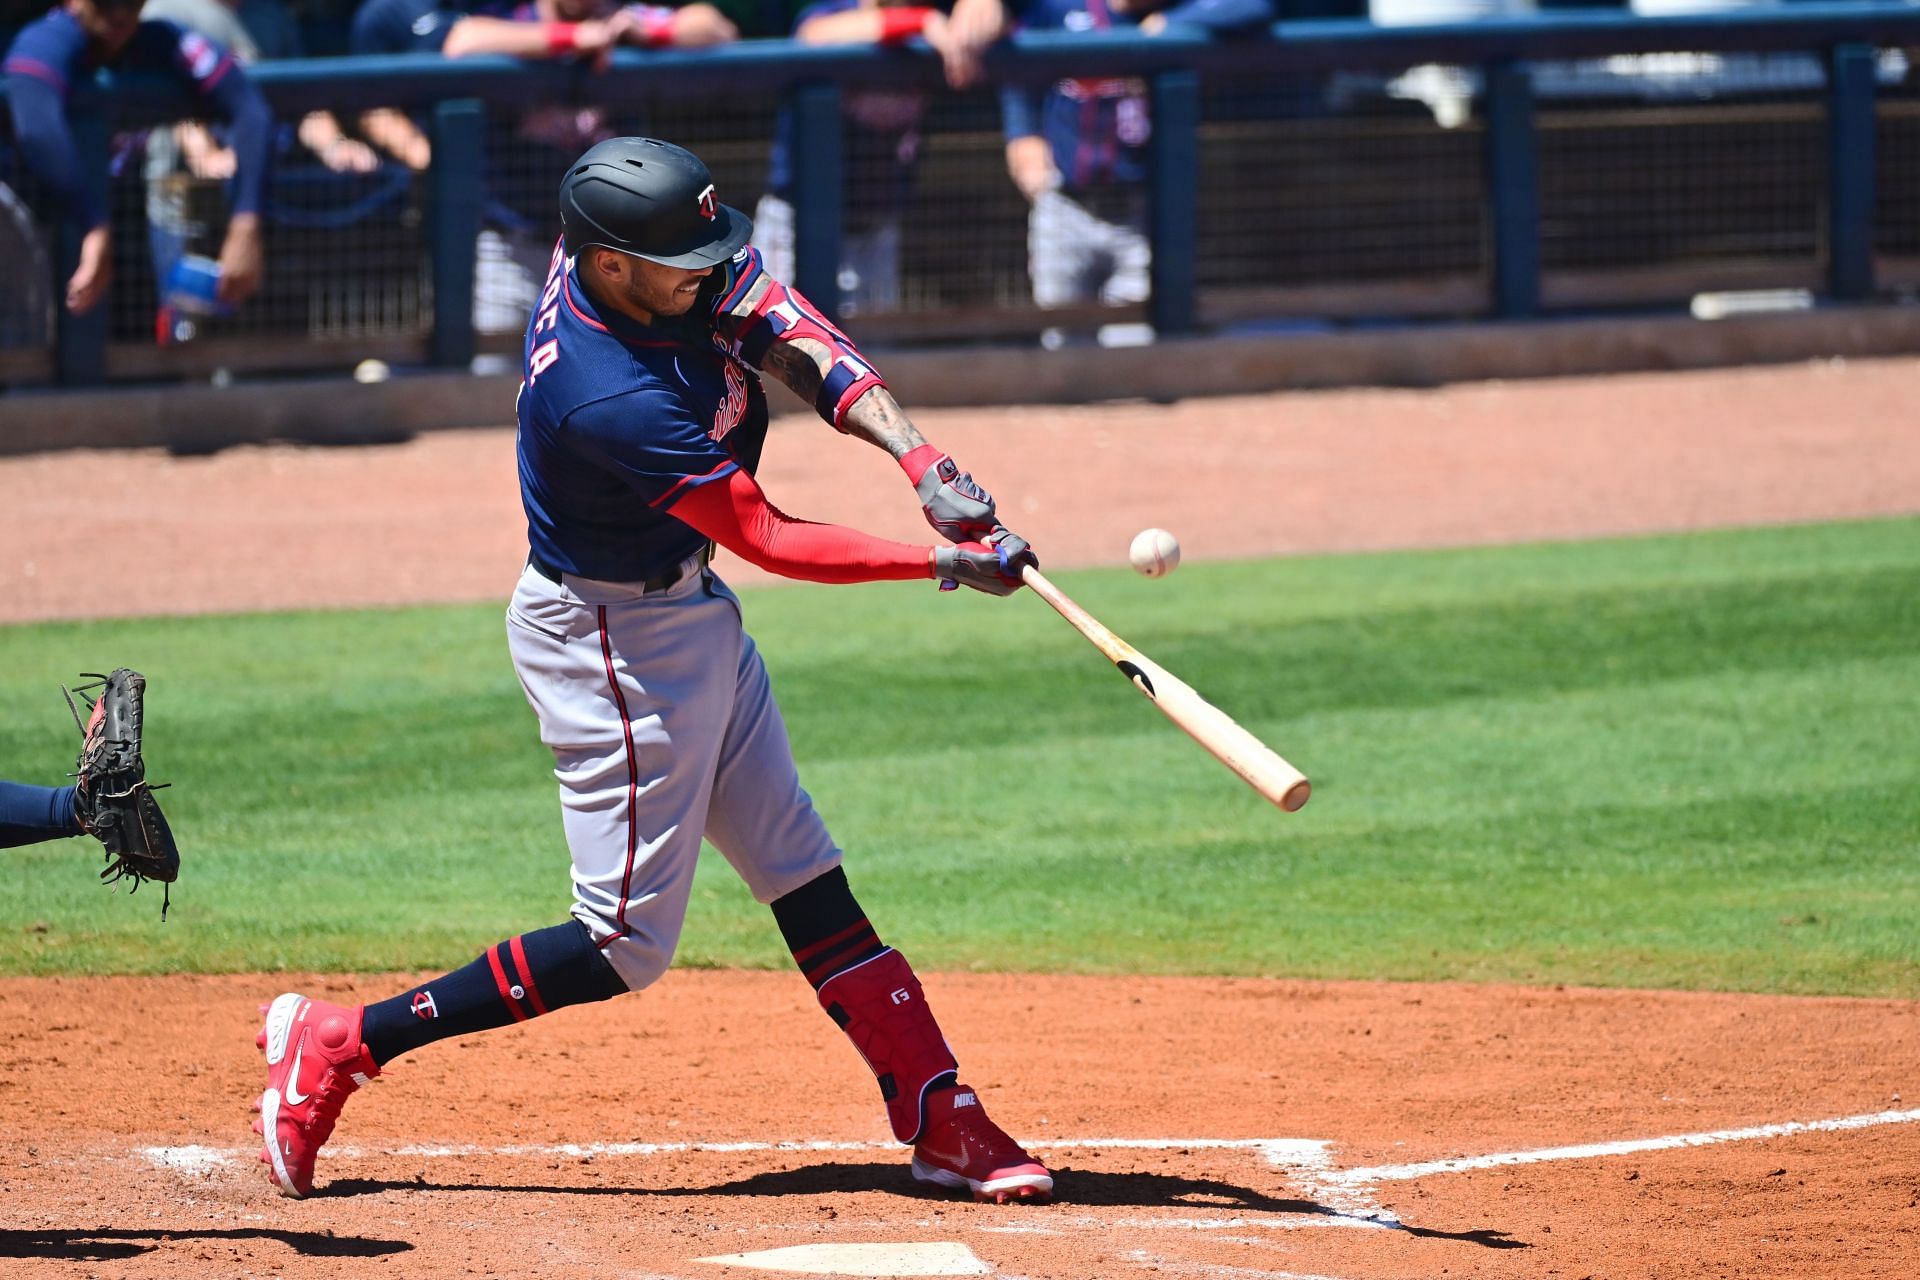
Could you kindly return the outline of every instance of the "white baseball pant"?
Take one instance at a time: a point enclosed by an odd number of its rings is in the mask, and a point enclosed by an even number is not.
[[[725,856],[759,901],[772,902],[838,865],[842,856],[797,778],[788,737],[757,648],[743,630],[737,597],[695,558],[678,584],[659,591],[565,575],[558,584],[529,567],[522,575],[507,611],[507,634],[515,671],[538,718],[542,739],[554,754],[575,895],[573,909],[630,989],[641,989],[665,973],[679,939],[703,834]]]

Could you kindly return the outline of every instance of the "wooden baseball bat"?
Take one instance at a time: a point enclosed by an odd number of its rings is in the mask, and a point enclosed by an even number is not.
[[[1310,798],[1311,784],[1304,774],[1193,689],[1119,637],[1048,580],[1038,569],[1027,565],[1022,571],[1023,581],[1104,654],[1168,718],[1267,799],[1288,813],[1299,810]]]

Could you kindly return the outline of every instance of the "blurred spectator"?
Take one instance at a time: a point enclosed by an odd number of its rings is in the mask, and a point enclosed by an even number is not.
[[[736,28],[740,39],[787,38],[796,24],[798,11],[805,6],[805,0],[714,0],[715,6]]]
[[[167,19],[228,46],[244,66],[261,61],[307,57],[297,22],[282,0],[148,0],[143,13],[148,18]],[[297,140],[327,168],[335,172],[371,172],[380,160],[370,147],[348,134],[330,111],[310,111],[298,124]],[[220,160],[220,167],[231,169],[231,158]]]
[[[1421,102],[1431,111],[1437,124],[1444,128],[1458,128],[1472,117],[1472,104],[1482,90],[1481,74],[1476,68],[1437,64],[1420,64],[1391,79],[1386,89],[1389,97]],[[1368,0],[1368,19],[1378,26],[1428,25],[1531,15],[1536,9],[1535,0]]]
[[[1044,90],[1024,85],[1004,87],[1001,94],[1008,170],[1014,183],[1029,202],[1029,270],[1034,300],[1042,309],[1092,302],[1115,305],[1145,302],[1149,294],[1150,249],[1146,223],[1146,143],[1151,129],[1145,82],[1132,77],[1085,77],[1057,82]],[[1101,32],[1134,27],[1151,36],[1176,23],[1224,31],[1256,28],[1272,21],[1271,0],[1189,0],[1162,11],[1157,0],[1021,0],[1013,10],[1017,29]],[[1049,346],[1061,340],[1059,332],[1048,333]]]
[[[852,90],[844,96],[844,216],[838,274],[840,311],[847,314],[898,309],[901,218],[910,195],[927,96],[913,91]],[[898,44],[920,35],[941,56],[949,85],[965,89],[980,80],[982,50],[1005,31],[1006,15],[1000,0],[959,0],[952,17],[938,9],[884,0],[820,0],[801,11],[793,35],[802,44]],[[769,191],[756,206],[754,239],[772,276],[792,282],[795,268],[793,190],[795,150],[802,144],[793,112],[783,107],[777,121],[770,166]]]
[[[352,49],[361,54],[437,51],[448,57],[501,54],[531,59],[578,59],[604,71],[616,47],[701,47],[735,40],[735,26],[709,3],[693,3],[677,9],[640,3],[617,8],[611,0],[538,0],[517,5],[481,1],[468,10],[450,8],[439,0],[369,0],[354,17]],[[558,213],[552,195],[564,166],[593,143],[612,135],[603,112],[591,106],[535,109],[519,122],[512,145],[490,147],[489,161],[495,172],[510,170],[527,176],[552,168],[551,180],[492,185],[486,222],[477,245],[474,306],[475,328],[484,334],[522,330],[550,264]],[[413,169],[426,169],[432,157],[429,139],[414,120],[400,111],[380,110],[362,117],[362,132],[379,147]],[[538,204],[514,207],[523,188]]]
[[[174,76],[228,125],[234,163],[230,219],[220,254],[219,302],[231,306],[242,302],[258,289],[264,270],[260,215],[274,123],[265,101],[221,45],[167,21],[141,21],[141,0],[65,0],[65,4],[23,29],[5,56],[4,71],[19,151],[27,166],[48,186],[60,214],[83,229],[78,266],[66,286],[65,305],[76,314],[91,310],[107,294],[112,272],[111,232],[107,207],[95,176],[82,172],[68,116],[98,109],[97,70],[160,72]]]
[[[234,151],[200,122],[184,122],[149,133],[146,150],[147,218],[156,280],[165,283],[178,259],[193,248],[205,224],[196,214],[196,178],[201,184],[231,178],[237,163]],[[142,15],[149,19],[163,19],[200,34],[229,49],[243,66],[269,59],[302,57],[299,28],[281,0],[148,0]],[[312,111],[300,120],[296,136],[327,168],[336,172],[370,172],[378,166],[378,157],[366,144],[346,134],[330,111]],[[173,328],[164,297],[158,331],[165,335]]]

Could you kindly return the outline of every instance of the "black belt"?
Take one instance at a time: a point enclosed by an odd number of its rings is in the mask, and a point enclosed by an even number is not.
[[[677,585],[690,575],[686,563],[682,562],[661,573],[648,578],[639,583],[644,594],[663,591]],[[527,563],[535,572],[557,584],[561,584],[563,571],[547,563],[530,553]],[[710,561],[711,546],[700,552],[692,572],[697,572]]]

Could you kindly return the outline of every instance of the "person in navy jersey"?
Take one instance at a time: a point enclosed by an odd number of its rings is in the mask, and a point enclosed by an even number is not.
[[[709,564],[713,544],[780,575],[825,583],[936,579],[1004,597],[1018,588],[1033,551],[1001,524],[992,497],[915,430],[875,369],[806,299],[763,270],[746,215],[719,200],[709,169],[688,151],[650,138],[611,138],[570,165],[560,189],[561,237],[526,331],[518,416],[518,464],[530,553],[505,614],[509,654],[554,760],[575,896],[570,921],[499,942],[466,967],[371,1005],[347,1007],[289,992],[272,1001],[258,1039],[268,1067],[257,1126],[271,1177],[286,1195],[304,1196],[345,1099],[406,1051],[647,987],[666,972],[681,932],[703,837],[722,853],[773,918],[817,1000],[874,1072],[895,1138],[912,1148],[911,1178],[994,1202],[1050,1199],[1053,1176],[998,1127],[967,1084],[909,963],[881,939],[852,893],[837,846],[801,784],[763,660],[741,624],[741,603]],[[838,430],[888,450],[902,467],[942,544],[904,544],[789,516],[773,506],[755,478],[768,429],[762,374],[776,376]],[[1002,785],[988,774],[951,783],[979,788],[984,813]]]
[[[158,72],[174,76],[225,123],[235,159],[229,222],[220,254],[219,301],[236,306],[257,291],[264,273],[261,214],[274,126],[267,104],[227,50],[204,36],[164,21],[141,21],[142,0],[65,0],[64,4],[23,29],[7,52],[3,70],[18,148],[27,167],[47,186],[62,215],[83,229],[78,266],[66,285],[66,307],[77,314],[89,311],[107,295],[112,273],[112,245],[107,206],[95,176],[82,171],[69,122],[70,114],[99,108],[95,73],[106,67],[118,72]]]
[[[354,53],[438,52],[450,58],[493,54],[536,60],[576,60],[604,71],[615,48],[705,47],[732,41],[738,32],[712,4],[620,4],[609,0],[370,0],[355,14],[351,39]],[[537,107],[516,123],[512,131],[489,142],[489,162],[496,173],[513,172],[519,181],[489,183],[486,223],[476,243],[474,326],[481,333],[517,333],[543,281],[553,231],[549,193],[566,163],[588,145],[613,133],[603,111],[591,105]],[[362,130],[372,142],[410,167],[425,170],[432,151],[424,131],[406,113],[380,109],[363,116]]]
[[[838,279],[842,314],[897,309],[899,298],[899,260],[902,218],[910,197],[927,97],[920,92],[852,89],[844,97],[843,165],[845,197]],[[793,35],[800,44],[900,44],[919,35],[941,57],[948,85],[961,90],[980,81],[982,51],[1005,31],[1006,17],[1001,0],[957,0],[951,17],[942,9],[891,0],[818,0],[798,13]],[[773,276],[788,281],[795,276],[794,167],[798,122],[792,108],[783,106],[778,116],[769,169],[769,189],[754,210],[755,242]]]
[[[1029,202],[1029,265],[1034,301],[1043,309],[1092,302],[1114,305],[1144,302],[1149,294],[1150,251],[1146,223],[1146,147],[1151,127],[1144,81],[1131,77],[1084,77],[1060,81],[1043,90],[1024,85],[1005,86],[1001,94],[1007,163],[1011,179]],[[1272,0],[1191,0],[1162,10],[1157,0],[1024,0],[1014,9],[1015,29],[1099,32],[1135,28],[1151,36],[1177,23],[1225,31],[1254,28],[1273,20]]]

